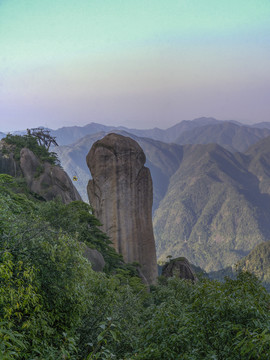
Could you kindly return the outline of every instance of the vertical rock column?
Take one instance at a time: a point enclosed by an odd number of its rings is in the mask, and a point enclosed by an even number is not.
[[[89,200],[94,210],[96,217],[100,220],[103,225],[103,230],[111,239],[116,250],[123,255],[125,262],[139,262],[142,267],[142,272],[150,284],[154,282],[157,276],[157,266],[155,246],[152,223],[152,212],[153,192],[151,175],[149,169],[144,166],[146,160],[144,152],[138,144],[130,138],[115,134],[109,134],[102,139],[94,143],[86,158],[88,166],[92,175],[92,180],[89,181],[87,189]]]

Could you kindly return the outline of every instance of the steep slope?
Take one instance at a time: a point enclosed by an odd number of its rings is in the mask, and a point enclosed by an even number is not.
[[[252,146],[246,151],[246,155],[248,155],[250,159],[249,171],[256,175],[259,181],[259,187],[261,192],[264,193],[270,194],[270,184],[269,180],[270,176],[270,137],[266,137],[268,138],[263,139]]]
[[[184,145],[183,159],[178,170],[171,178],[169,187],[167,192],[154,216],[154,228],[157,246],[158,258],[163,259],[170,254],[174,257],[185,256],[192,262],[208,271],[215,270],[231,265],[250,252],[256,244],[270,239],[270,225],[268,220],[270,216],[270,203],[269,195],[260,193],[259,179],[248,169],[251,160],[249,156],[238,153],[234,155],[218,145],[212,144],[208,145]]]
[[[261,139],[266,137],[270,135],[270,129],[260,129],[242,125],[241,126],[235,123],[231,122],[221,122],[212,124],[194,128],[194,129],[183,132],[175,141],[176,143],[181,144],[203,144],[216,143],[222,146],[231,151],[245,151],[247,148]]]
[[[189,121],[191,120],[184,120],[167,129],[166,130],[166,134],[163,140],[166,142],[174,142],[178,143],[177,140],[182,134],[188,131],[193,131],[193,128],[194,129],[213,124],[218,124],[222,121],[220,121],[214,118],[209,117],[202,117]]]
[[[203,117],[192,120],[184,120],[164,130],[158,128],[142,130],[122,128],[132,134],[136,135],[140,137],[145,137],[150,138],[164,142],[169,143],[175,142],[180,135],[186,131],[201,127],[207,125],[220,123],[222,121],[212,118]]]
[[[263,129],[270,129],[270,122],[261,122],[259,123],[258,123],[251,125],[253,127]]]
[[[241,269],[245,271],[248,271],[255,274],[261,281],[268,283],[270,286],[270,241],[261,243],[254,248],[246,257],[239,261],[237,265],[238,269]]]
[[[113,131],[115,133],[130,137],[139,143],[147,157],[146,166],[150,168],[153,181],[154,191],[154,197],[153,210],[157,208],[160,201],[164,196],[168,188],[170,176],[178,169],[182,156],[182,147],[175,144],[167,144],[151,139],[138,137],[123,131]],[[94,142],[104,137],[108,133],[104,132],[91,135],[88,135],[71,145],[56,147],[54,150],[57,154],[61,164],[70,177],[77,176],[78,181],[74,182],[84,201],[88,201],[86,190],[88,180],[92,177],[86,164],[85,158]]]

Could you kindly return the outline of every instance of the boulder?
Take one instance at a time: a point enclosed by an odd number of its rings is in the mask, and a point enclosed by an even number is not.
[[[103,271],[103,269],[105,265],[105,261],[101,253],[95,249],[92,249],[86,246],[84,250],[84,257],[91,263],[93,271],[99,272]]]
[[[157,276],[157,268],[155,244],[152,223],[152,214],[153,192],[151,175],[149,169],[144,166],[146,160],[144,152],[137,142],[128,137],[116,134],[110,134],[94,143],[87,156],[87,163],[92,175],[92,180],[89,181],[87,190],[90,203],[94,210],[95,215],[103,224],[102,229],[111,239],[116,250],[123,255],[124,261],[128,263],[139,262],[143,273],[149,284],[154,283]]]
[[[188,260],[184,257],[177,257],[179,258],[171,259],[169,263],[165,264],[162,269],[162,276],[169,277],[174,277],[172,276],[178,277],[182,279],[192,280],[193,281],[197,281],[197,277],[193,271],[191,266]]]
[[[47,162],[41,163],[34,153],[30,150],[26,148],[22,148],[20,155],[20,168],[23,175],[30,190],[31,191],[36,193],[41,196],[47,201],[51,200],[59,196],[63,202],[63,203],[67,204],[72,201],[81,200],[80,196],[66,172],[58,166],[53,165]]]

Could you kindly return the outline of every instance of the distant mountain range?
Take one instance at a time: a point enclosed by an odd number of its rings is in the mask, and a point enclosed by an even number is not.
[[[112,126],[107,126],[95,123],[91,123],[82,127],[77,126],[69,127],[64,127],[57,130],[51,130],[51,134],[56,137],[59,145],[67,145],[75,142],[85,136],[95,134],[99,132],[110,132],[123,131],[136,136],[149,138],[167,143],[176,143],[180,144],[195,143],[206,143],[215,142],[233,151],[242,151],[255,142],[264,137],[270,135],[270,123],[259,123],[257,128],[256,124],[251,126],[244,125],[235,121],[222,121],[212,118],[204,117],[192,120],[185,120],[165,130],[157,128],[151,129],[132,129],[120,126],[116,127]]]
[[[240,151],[245,151],[248,147],[261,139],[270,135],[270,129],[262,128],[258,128],[238,125],[234,123],[230,122],[221,122],[223,123],[218,123],[206,125],[194,128],[192,130],[188,130],[182,133],[174,142],[180,144],[203,144],[216,143],[220,145],[233,152]]]
[[[55,130],[51,130],[51,134],[56,137],[59,145],[65,145],[73,143],[85,136],[95,134],[99,132],[109,132],[124,131],[136,136],[149,138],[169,143],[174,142],[182,133],[186,131],[194,128],[212,124],[217,124],[221,122],[213,118],[200,118],[190,121],[185,120],[165,130],[157,128],[149,129],[134,129],[128,128],[121,126],[116,127],[112,126],[107,126],[99,124],[93,122],[85,126],[81,127],[77,126],[69,127],[65,127]]]
[[[221,145],[226,147],[230,150],[237,151],[242,151],[247,148],[250,144],[254,143],[263,137],[270,135],[270,122],[263,122],[251,125],[246,125],[236,121],[232,120],[221,121],[211,117],[203,117],[192,120],[184,120],[165,130],[157,128],[149,129],[134,129],[121,126],[108,126],[92,122],[84,126],[75,126],[63,127],[56,130],[50,129],[51,135],[56,137],[59,145],[67,145],[72,144],[87,135],[92,135],[101,132],[124,131],[139,137],[145,137],[168,143],[174,142],[179,144],[196,143],[204,143],[217,142]],[[12,134],[23,135],[27,132],[25,130],[11,132]],[[6,135],[0,132],[0,138]],[[255,129],[265,130],[263,131],[256,131]]]

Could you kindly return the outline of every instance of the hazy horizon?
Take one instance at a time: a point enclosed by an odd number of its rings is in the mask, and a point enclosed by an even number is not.
[[[65,126],[83,126],[92,122],[108,125],[138,128],[167,128],[183,120],[190,120],[201,117],[212,117],[222,120],[234,120],[248,124],[270,121],[269,95],[270,91],[270,2],[265,0],[258,2],[254,0],[243,1],[185,0],[135,0],[131,2],[120,0],[108,1],[88,0],[23,0],[1,0],[0,5],[0,131],[5,132],[40,126],[56,129]]]
[[[183,121],[191,121],[203,119],[208,118],[213,118],[221,122],[225,121],[232,122],[237,121],[237,122],[247,126],[257,124],[257,122],[255,123],[243,123],[243,122],[232,119],[217,119],[213,117],[198,117],[200,118],[189,119],[185,119],[181,120],[178,122],[168,126],[164,125],[165,126],[155,126],[151,127],[147,126],[143,127],[129,126],[122,125],[117,123],[109,124],[98,122],[93,121],[83,124],[72,124],[48,127],[43,124],[37,124],[32,127],[27,126],[23,127],[6,130],[2,130],[0,127],[0,132],[6,133],[6,134],[10,132],[12,133],[16,132],[25,131],[29,128],[34,128],[43,127],[48,128],[52,130],[57,130],[66,127],[74,127],[72,126],[83,127],[89,125],[92,123],[95,123],[100,125],[117,127],[121,127],[129,129],[145,130],[149,129],[158,128],[164,130],[165,130],[178,124]]]

